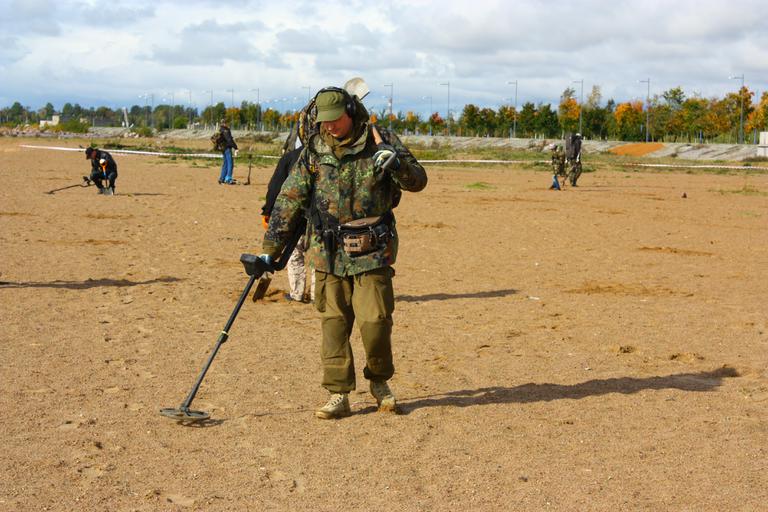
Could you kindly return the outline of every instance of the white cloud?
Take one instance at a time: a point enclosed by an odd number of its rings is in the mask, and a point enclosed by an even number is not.
[[[323,2],[272,0],[134,0],[0,0],[0,67],[3,77],[0,106],[19,100],[32,106],[76,100],[88,105],[137,103],[138,94],[190,94],[194,104],[207,105],[214,89],[214,101],[232,101],[226,90],[236,90],[235,102],[256,99],[252,89],[259,88],[260,99],[306,97],[306,89],[341,83],[351,76],[364,76],[372,88],[371,105],[382,104],[393,83],[396,109],[428,109],[426,97],[432,96],[435,110],[447,108],[447,87],[439,84],[450,82],[452,110],[467,102],[492,106],[507,102],[513,93],[509,81],[518,80],[518,102],[556,102],[564,89],[583,79],[585,96],[594,84],[601,85],[604,100],[644,97],[644,86],[636,81],[651,77],[652,94],[680,85],[688,92],[698,91],[706,96],[723,95],[737,86],[727,75],[744,73],[748,87],[763,92],[768,86],[768,30],[761,15],[764,2],[756,0],[708,1],[616,0],[515,0],[391,0],[387,2],[328,0]]]

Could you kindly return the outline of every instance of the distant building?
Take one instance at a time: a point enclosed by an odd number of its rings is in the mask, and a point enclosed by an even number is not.
[[[60,116],[58,115],[52,115],[52,119],[50,120],[40,120],[39,123],[40,128],[41,128],[49,126],[57,126],[60,122]]]
[[[766,157],[768,158],[768,132],[761,132],[760,135],[759,144],[757,148],[757,156]]]

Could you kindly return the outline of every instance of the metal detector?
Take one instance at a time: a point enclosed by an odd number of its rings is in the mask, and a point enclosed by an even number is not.
[[[222,344],[228,340],[230,330],[243,304],[255,282],[264,274],[282,270],[287,263],[306,225],[304,220],[297,228],[277,260],[271,265],[254,254],[242,254],[240,260],[249,279],[240,297],[225,326],[221,332],[214,347],[194,385],[186,398],[178,408],[164,408],[160,410],[161,415],[180,422],[194,422],[209,419],[210,413],[203,411],[189,409],[206,374]]]
[[[71,185],[51,190],[45,193],[53,195],[56,192],[72,188],[86,188],[92,184],[92,180],[87,176],[82,176],[83,183],[80,183]]]

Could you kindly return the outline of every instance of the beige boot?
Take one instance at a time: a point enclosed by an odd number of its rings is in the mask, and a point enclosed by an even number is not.
[[[380,411],[385,412],[397,412],[397,405],[395,397],[388,385],[386,381],[372,381],[370,383],[370,391],[376,400]]]
[[[351,410],[347,393],[332,393],[329,398],[328,402],[321,408],[315,411],[316,417],[322,419],[332,419],[345,417],[351,415]]]

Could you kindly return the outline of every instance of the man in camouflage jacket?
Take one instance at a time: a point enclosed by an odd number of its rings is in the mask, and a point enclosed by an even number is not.
[[[369,116],[362,103],[341,89],[327,88],[316,95],[318,131],[311,136],[298,161],[291,170],[275,203],[263,243],[263,252],[271,258],[277,257],[305,214],[309,217],[308,233],[309,237],[308,262],[316,271],[315,307],[321,313],[323,378],[322,384],[331,394],[327,403],[315,413],[321,420],[351,415],[347,394],[356,387],[353,356],[349,340],[353,324],[357,320],[366,354],[365,376],[370,382],[370,390],[381,410],[396,411],[396,400],[387,383],[394,373],[391,345],[392,315],[394,308],[393,278],[398,245],[398,239],[392,210],[399,200],[402,190],[417,192],[427,185],[426,171],[395,135],[383,131],[384,139],[369,122]],[[353,220],[382,218],[370,229],[377,234],[363,252],[348,251],[349,240],[344,224]]]

